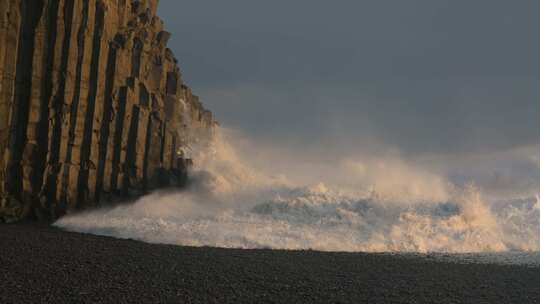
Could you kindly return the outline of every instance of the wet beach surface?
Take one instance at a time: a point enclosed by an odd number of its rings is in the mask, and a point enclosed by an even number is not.
[[[457,262],[447,258],[406,255],[354,253],[326,253],[310,251],[246,250],[207,248],[201,248],[148,244],[136,241],[67,232],[42,224],[26,224],[0,225],[0,303],[274,303],[540,303],[540,267],[533,265],[521,265]]]

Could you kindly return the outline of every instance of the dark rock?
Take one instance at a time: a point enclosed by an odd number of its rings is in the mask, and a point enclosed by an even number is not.
[[[156,16],[157,0],[106,1],[102,0],[2,0],[0,4],[0,190],[3,200],[0,206],[0,216],[5,222],[32,216],[39,218],[57,217],[67,212],[103,204],[104,197],[132,194],[138,195],[157,187],[184,184],[186,169],[182,162],[177,161],[178,152],[195,137],[210,137],[215,123],[211,114],[203,108],[198,99],[183,82],[176,60],[167,46],[170,34],[163,29],[163,22]],[[186,127],[185,117],[189,117]]]

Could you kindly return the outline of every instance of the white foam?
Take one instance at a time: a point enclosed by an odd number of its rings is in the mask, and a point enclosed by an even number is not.
[[[408,166],[390,168],[381,171],[393,172],[390,182],[379,188],[375,182],[352,191],[338,186],[319,183],[312,186],[299,186],[283,177],[272,178],[247,166],[229,145],[217,137],[212,155],[201,155],[192,176],[193,183],[188,190],[176,193],[155,193],[142,198],[133,204],[106,210],[98,210],[62,218],[54,225],[68,230],[140,240],[147,242],[197,246],[211,246],[231,248],[310,249],[327,251],[410,252],[448,252],[455,253],[478,252],[540,251],[540,213],[538,199],[530,198],[507,204],[492,205],[485,201],[473,185],[460,189],[444,186],[446,182],[439,178],[434,181],[428,173],[418,173]],[[416,186],[408,187],[405,183],[406,179]],[[398,195],[397,189],[401,189],[403,196]],[[377,179],[385,179],[381,172]]]

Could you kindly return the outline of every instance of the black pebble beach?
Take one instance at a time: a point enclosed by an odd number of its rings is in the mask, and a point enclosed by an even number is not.
[[[350,253],[325,253],[309,251],[240,250],[232,249],[202,248],[147,244],[142,242],[66,232],[43,224],[0,225],[0,303],[519,303],[540,303],[540,268],[525,266],[486,264],[463,264],[405,255]]]

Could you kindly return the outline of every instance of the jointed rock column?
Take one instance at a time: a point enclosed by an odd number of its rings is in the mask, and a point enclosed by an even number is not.
[[[0,194],[0,219],[11,220],[32,216],[54,218],[73,210],[96,206],[117,197],[142,194],[151,189],[183,180],[186,169],[178,151],[191,144],[191,139],[198,137],[210,138],[214,124],[211,113],[204,109],[198,99],[183,82],[176,60],[167,45],[170,34],[163,30],[163,22],[156,16],[157,0],[5,0],[0,3]]]

